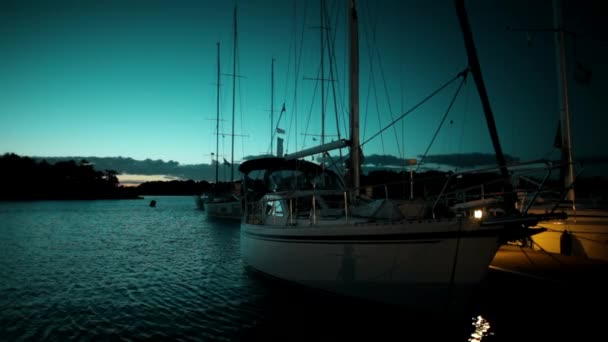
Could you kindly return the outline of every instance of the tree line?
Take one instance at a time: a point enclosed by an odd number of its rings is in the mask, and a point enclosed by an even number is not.
[[[45,160],[37,161],[28,157],[22,157],[13,153],[8,153],[0,157],[0,199],[7,200],[44,200],[55,199],[59,200],[86,199],[106,199],[139,198],[134,192],[120,186],[115,169],[100,171],[94,169],[93,165],[84,159],[77,162],[73,160],[59,162],[52,164]]]
[[[112,169],[96,170],[95,165],[83,158],[79,161],[67,160],[50,163],[43,159],[35,159],[28,157],[22,157],[13,153],[7,153],[0,157],[0,200],[101,199],[119,199],[140,198],[145,195],[195,196],[210,190],[213,185],[206,181],[181,180],[144,182],[136,187],[127,187],[121,186],[117,177],[118,172]],[[430,171],[413,174],[414,186],[410,188],[410,174],[404,171],[376,170],[363,175],[361,181],[363,187],[369,187],[371,191],[369,195],[376,198],[407,198],[412,195],[416,198],[431,198],[444,191],[450,192],[468,188],[480,183],[487,183],[483,191],[487,193],[504,191],[502,182],[492,182],[498,175],[494,173],[478,174],[455,178],[447,182],[450,172]],[[592,177],[578,179],[575,187],[579,198],[592,197],[606,200],[608,193],[608,179],[604,177]],[[551,189],[559,189],[562,182],[557,179],[547,181],[546,185]],[[518,184],[520,189],[525,184]],[[532,190],[534,186],[527,190]]]

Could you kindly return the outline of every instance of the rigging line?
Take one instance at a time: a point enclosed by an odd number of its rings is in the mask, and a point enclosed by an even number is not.
[[[308,4],[308,0],[304,2],[304,3],[301,27],[301,31],[298,43],[294,43],[294,70],[293,101],[291,105],[291,113],[290,122],[288,126],[288,132],[297,132],[298,126],[297,118],[298,118],[297,108],[298,98],[298,91],[299,83],[302,61],[302,57],[304,41],[307,14]],[[293,11],[293,18],[294,28],[293,33],[294,37],[294,41],[298,41],[297,22],[298,14],[298,9],[297,2],[294,2]],[[297,134],[287,133],[285,144],[285,151],[287,151],[293,136],[294,141],[293,145],[296,151],[298,144]]]
[[[303,132],[308,132],[308,129],[310,125],[310,121],[312,116],[313,109],[316,96],[316,92],[318,88],[319,82],[320,81],[317,81],[313,90],[313,95],[308,116],[307,125],[306,123],[306,128]],[[304,149],[304,147],[306,143],[306,135],[305,135],[303,140],[301,149]],[[319,65],[319,70],[317,71],[317,75],[319,75],[320,71],[320,67]]]
[[[376,108],[376,114],[378,121],[378,126],[381,127],[382,125],[380,115],[380,111],[377,90],[375,79],[374,67],[375,65],[374,61],[375,55],[372,51],[376,50],[376,46],[377,40],[376,41],[377,25],[376,27],[377,21],[372,24],[368,23],[371,27],[372,37],[372,41],[371,45],[368,39],[368,35],[366,35],[366,40],[368,47],[368,53],[370,68],[370,92],[373,92],[375,106]],[[384,138],[383,133],[380,136],[382,151],[384,155],[386,153],[385,149]],[[368,113],[367,112],[368,108],[366,106],[366,118]],[[367,3],[368,9],[369,13],[369,3]],[[369,93],[368,91],[368,102],[369,100]],[[365,137],[365,129],[363,135]]]
[[[332,82],[334,98],[334,103],[336,115],[336,126],[340,137],[340,133],[339,122],[342,117],[343,131],[348,132],[348,123],[343,119],[345,115],[345,107],[343,99],[344,93],[338,82]],[[332,78],[337,80],[339,76],[334,78],[335,75],[339,75],[338,71],[337,62],[335,51],[338,30],[334,28],[330,46],[334,49],[328,49],[330,64],[330,69],[333,65],[334,74],[332,74]],[[333,22],[336,23],[335,27],[337,28],[343,17],[337,7],[338,2],[334,2],[334,8],[332,9],[333,17]],[[337,86],[337,93],[342,96],[338,97],[337,98],[335,89]],[[345,62],[342,64],[346,68],[349,63]],[[343,40],[348,42],[348,37]],[[343,75],[348,74],[344,70]],[[341,109],[340,111],[338,108],[338,104]],[[347,30],[345,30],[345,34],[347,34]],[[332,65],[332,60],[334,64]]]
[[[295,35],[296,29],[296,22],[297,21],[293,20],[293,25],[292,29],[294,33],[293,38],[290,43],[288,50],[287,63],[287,70],[285,78],[285,88],[283,100],[284,104],[286,102],[287,98],[289,79],[290,72],[291,68],[291,63],[292,45],[294,48],[294,56],[295,54],[295,47],[296,43],[295,40],[296,33]],[[295,17],[296,10],[295,8],[297,5],[295,1],[294,4],[294,19]]]
[[[381,56],[380,51],[377,47],[376,42],[377,42],[376,37],[377,30],[376,21],[373,26],[373,35],[374,49],[378,56],[378,64],[380,68],[380,72],[383,83],[383,85],[386,96],[389,113],[391,117],[392,121],[394,118],[393,112],[388,90],[387,83],[385,75]],[[395,137],[397,148],[399,155],[401,154],[401,147],[399,143],[397,127],[393,126],[393,129]],[[369,2],[367,2],[368,12],[371,13],[369,10]],[[378,115],[380,115],[379,112],[378,110]]]
[[[337,68],[335,58],[335,50],[336,34],[337,30],[334,30],[333,37],[330,37],[330,33],[329,29],[326,33],[328,44],[328,55],[330,71],[330,79],[333,80],[337,79],[337,76],[333,68]],[[333,96],[334,112],[334,116],[336,121],[336,125],[337,139],[341,141],[340,119],[340,115],[338,109],[338,101],[336,91],[336,82],[330,82]],[[330,22],[329,20],[329,16],[326,15],[325,18],[326,22],[325,26],[329,27]],[[339,149],[339,157],[342,158],[342,151],[343,150]],[[337,19],[333,21],[337,23]]]
[[[459,78],[462,77],[466,77],[469,71],[469,67],[460,72],[455,76],[451,79],[415,105],[409,109],[409,110],[402,114],[371,137],[366,140],[360,144],[361,147],[389,128],[402,119],[413,112],[444,89]]]
[[[366,144],[387,129],[398,122],[405,117],[413,112],[432,98],[442,91],[456,80],[461,77],[465,77],[471,69],[467,68],[458,73],[458,74],[438,88],[430,94],[417,103],[404,113],[402,114],[371,137],[361,143],[358,149],[360,153],[360,151],[362,146]],[[352,153],[348,153],[344,158],[348,157]]]
[[[403,63],[404,62],[400,61],[399,75],[400,97],[400,112],[404,111],[404,100],[403,69]],[[405,159],[406,150],[405,137],[405,126],[404,122],[401,122],[401,143],[403,147],[402,154],[399,156],[404,159]],[[404,173],[404,177],[406,177],[406,173]]]
[[[325,2],[324,0],[320,0],[320,47],[320,66],[321,70],[320,74],[321,94],[321,143],[324,144],[325,142],[325,91],[324,89],[325,85],[324,77],[325,78],[324,64],[325,56],[325,50],[324,45],[325,33],[324,18],[326,15]],[[322,164],[323,168],[325,165],[324,160]]]
[[[469,110],[469,104],[471,93],[471,87],[467,87],[465,91],[466,91],[465,98],[464,115],[463,113],[461,128],[462,126],[461,132],[460,139],[458,147],[459,154],[457,158],[457,163],[461,164],[460,163],[461,159],[460,151],[464,150],[463,149],[463,146],[465,131],[467,115]]]
[[[239,111],[239,119],[240,131],[242,135],[244,133],[243,118],[243,98],[242,83],[240,79],[237,83],[238,83],[238,91],[239,99],[238,103]],[[238,76],[241,70],[240,57],[240,49],[237,48],[237,68],[236,70]],[[245,139],[240,139],[241,143],[241,157],[245,156]],[[234,163],[234,160],[231,161]]]
[[[373,70],[375,54],[370,52],[372,44],[369,40],[369,34],[365,34],[365,40],[367,48],[367,52],[369,61],[369,68],[370,68],[368,84],[372,86],[368,86],[364,113],[363,128],[362,137],[365,137],[367,128],[367,122],[369,111],[369,105],[371,94],[374,89],[375,82],[374,81],[374,75]],[[375,45],[375,31],[376,33],[375,26],[371,30],[367,28],[366,32],[372,31],[373,39],[372,41]],[[363,25],[369,26],[371,25],[370,20],[371,15],[366,17],[369,20],[363,21]],[[365,6],[369,7],[369,3],[367,1]],[[368,7],[366,12],[371,13]],[[383,140],[382,143],[383,146]]]
[[[565,267],[566,265],[557,258],[551,253],[547,251],[535,241],[532,239],[530,239],[530,240],[534,246],[535,244],[539,249],[558,263],[561,267]]]
[[[335,48],[335,39],[331,40],[329,29],[326,33],[327,37],[328,47],[327,46],[328,52],[329,63],[330,73],[330,79],[334,80],[336,79],[334,71],[335,56],[334,52]],[[335,82],[330,82],[333,96],[333,101],[335,113],[337,137],[339,141],[341,138],[341,133],[339,125],[339,120],[336,93],[336,89]],[[329,27],[329,17],[325,15],[326,27]]]
[[[236,82],[237,52],[238,43],[237,26],[237,7],[235,4],[233,16],[234,24],[233,49],[233,70],[232,79],[233,77],[232,88],[233,92],[232,97],[232,116],[231,147],[231,181],[235,180],[234,179],[234,136],[234,128],[235,124],[234,120],[235,106],[235,86]]]
[[[519,247],[521,251],[524,255],[530,264],[535,265],[533,266],[537,266],[532,259],[525,250],[523,246],[519,246]]]
[[[380,116],[380,111],[377,90],[375,83],[371,85],[374,93],[377,118],[378,120],[378,125],[380,128],[382,124]],[[383,154],[386,154],[383,133],[382,135],[381,133],[380,138],[382,149]]]
[[[391,121],[394,117],[393,112],[388,90],[387,83],[381,58],[380,51],[376,49],[378,56],[378,63],[380,68],[381,76],[387,100],[387,104],[390,116],[391,116]],[[399,154],[401,150],[401,148],[398,137],[397,127],[393,126],[394,136],[395,134],[395,139],[398,151]]]
[[[294,57],[296,60],[294,70],[295,68],[294,91],[293,112],[292,121],[294,125],[294,132],[297,132],[298,128],[297,111],[297,96],[300,74],[302,66],[302,57],[306,24],[308,4],[308,0],[304,4],[303,16],[301,33],[300,38],[300,47],[299,54],[294,52]],[[289,137],[294,136],[294,149],[297,150],[298,142],[297,138],[298,134],[290,134]],[[297,14],[297,8],[294,3],[294,23],[296,22]],[[294,46],[294,51],[298,47]],[[294,36],[296,33],[294,31]]]
[[[457,97],[466,81],[466,74],[465,74],[454,95],[450,102],[448,107],[436,131],[435,132],[433,137],[421,159],[417,166],[415,171],[417,172],[419,168],[423,163],[440,130],[452,108],[455,101]]]
[[[309,128],[316,96],[316,92],[318,87],[321,82],[321,84],[324,82],[323,77],[324,75],[321,74],[322,62],[322,60],[319,64],[319,66],[317,71],[317,75],[314,89],[313,90],[313,96],[311,102],[306,128],[303,132],[307,133]],[[301,149],[304,149],[306,142],[306,134],[302,143],[302,145]],[[320,22],[321,26],[323,26],[323,22]],[[322,30],[325,28],[321,27],[319,28]],[[323,106],[323,101],[321,101],[321,105]],[[323,95],[322,91],[320,95]]]

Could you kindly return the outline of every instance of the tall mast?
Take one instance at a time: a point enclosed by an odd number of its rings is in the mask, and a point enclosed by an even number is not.
[[[274,64],[275,60],[276,59],[272,58],[271,69],[271,104],[270,108],[271,116],[271,130],[270,135],[271,139],[270,154],[274,155],[273,143],[275,131],[274,128]]]
[[[349,36],[350,40],[349,59],[349,78],[350,126],[350,155],[351,163],[350,167],[351,171],[352,185],[355,189],[355,194],[359,194],[360,180],[360,157],[359,126],[359,73],[358,28],[358,19],[356,9],[355,0],[347,0],[349,6],[348,10],[349,16]]]
[[[219,133],[220,111],[220,44],[218,41],[217,46],[217,95],[216,106],[217,110],[216,115],[216,155],[215,176],[215,184],[218,185],[219,163]]]
[[[321,61],[320,68],[321,76],[320,74],[321,90],[321,145],[325,144],[324,143],[325,135],[325,101],[324,78],[324,39],[325,31],[324,8],[324,0],[320,0],[320,53]],[[323,165],[324,163],[324,157],[323,159]]]
[[[234,12],[234,24],[233,57],[233,70],[232,75],[233,79],[232,114],[232,123],[231,146],[231,183],[234,179],[234,142],[235,134],[234,136],[235,122],[235,111],[236,75],[236,68],[237,46],[237,8],[235,5]]]
[[[567,165],[562,165],[562,170],[565,170],[564,181],[565,189],[568,189],[567,199],[571,201],[574,210],[575,193],[571,186],[574,180],[573,161],[572,155],[571,134],[569,105],[567,71],[566,65],[565,42],[565,33],[563,28],[562,15],[562,8],[560,0],[553,0],[553,4],[554,36],[555,40],[558,81],[558,85],[560,104],[560,121],[562,145],[562,163],[566,161]]]
[[[474,80],[480,97],[492,143],[495,151],[497,162],[504,180],[505,194],[505,209],[507,213],[511,213],[515,211],[516,196],[513,192],[513,188],[503,152],[500,143],[493,114],[483,79],[480,65],[475,46],[471,29],[464,4],[464,0],[455,0],[455,5],[464,40],[465,46],[467,52],[469,68]]]

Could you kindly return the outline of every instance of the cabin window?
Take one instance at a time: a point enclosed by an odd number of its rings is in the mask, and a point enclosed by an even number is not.
[[[284,210],[283,206],[282,201],[267,201],[266,208],[266,213],[268,216],[272,216],[283,217],[284,215]]]

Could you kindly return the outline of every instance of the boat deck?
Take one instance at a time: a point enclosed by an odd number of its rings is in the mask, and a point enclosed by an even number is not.
[[[511,245],[505,245],[500,248],[490,266],[490,269],[495,272],[505,273],[524,278],[533,279],[550,283],[569,285],[597,285],[599,282],[608,285],[608,280],[604,280],[608,274],[608,262],[600,260],[574,256],[569,256],[541,251],[534,250]]]

